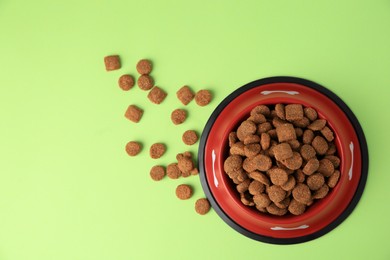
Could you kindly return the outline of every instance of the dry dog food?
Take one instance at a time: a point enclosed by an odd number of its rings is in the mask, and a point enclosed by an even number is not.
[[[163,179],[165,175],[165,170],[163,166],[158,165],[151,167],[150,174],[151,178],[155,181],[159,181]]]
[[[150,101],[155,104],[159,104],[163,102],[167,95],[162,89],[156,86],[152,88],[152,89],[148,94],[148,96],[147,96]]]
[[[118,83],[119,86],[122,90],[127,91],[131,89],[134,85],[135,84],[134,79],[131,75],[126,74],[124,75],[123,75],[119,78]]]
[[[141,119],[143,114],[143,110],[135,105],[130,105],[126,111],[125,113],[125,117],[131,121],[135,123],[138,123]]]
[[[153,78],[149,75],[142,75],[138,78],[137,83],[140,88],[141,89],[146,91],[151,89],[153,87],[154,83],[154,82]]]
[[[199,90],[195,95],[195,102],[200,106],[204,106],[208,105],[211,101],[212,97],[210,91],[206,90]]]
[[[171,114],[171,121],[176,125],[183,123],[186,119],[187,115],[186,111],[182,109],[175,109]]]
[[[185,105],[187,105],[194,97],[195,96],[191,89],[187,86],[184,86],[178,90],[176,94],[179,100]]]
[[[121,66],[120,59],[118,55],[110,55],[112,56],[108,56],[104,57],[104,61],[106,70],[107,71],[117,70],[121,68]]]
[[[242,122],[235,131],[229,134],[229,155],[224,162],[224,171],[235,184],[241,200],[244,205],[256,207],[258,211],[280,216],[290,213],[294,215],[303,214],[307,208],[317,200],[324,198],[332,188],[336,186],[340,176],[340,161],[334,141],[335,136],[325,119],[319,118],[316,109],[304,107],[300,104],[277,104],[270,106],[261,105],[252,109],[248,118]]]
[[[134,156],[138,155],[141,150],[142,147],[140,143],[135,141],[131,141],[127,143],[125,149],[128,155],[130,156]]]
[[[182,136],[182,141],[187,145],[191,145],[195,144],[198,140],[198,136],[196,132],[192,130],[188,130],[184,132]]]
[[[148,74],[150,73],[152,69],[152,65],[150,61],[146,59],[142,59],[137,63],[136,68],[139,74],[144,75]]]
[[[167,166],[167,176],[172,179],[177,179],[181,176],[181,172],[179,168],[178,169],[178,164],[176,163],[172,163]]]
[[[150,157],[154,159],[158,159],[159,158],[165,153],[166,149],[165,145],[162,143],[154,143],[150,148]]]
[[[189,185],[183,184],[179,185],[178,185],[176,189],[176,195],[179,199],[184,200],[189,199],[192,195],[192,189]]]
[[[198,214],[203,215],[204,215],[209,212],[209,211],[211,207],[209,201],[205,198],[199,198],[195,203],[195,210]]]

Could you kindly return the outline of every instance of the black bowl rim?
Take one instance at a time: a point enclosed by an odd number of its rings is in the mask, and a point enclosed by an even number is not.
[[[202,187],[213,208],[217,213],[227,224],[238,232],[252,239],[263,242],[273,244],[294,244],[306,242],[320,237],[331,231],[339,225],[352,213],[359,201],[364,191],[368,173],[368,151],[366,139],[364,133],[358,120],[351,110],[335,93],[315,82],[301,78],[288,76],[274,76],[253,81],[239,88],[226,97],[215,109],[208,120],[205,126],[200,140],[198,154],[200,178]],[[257,234],[244,228],[231,219],[220,207],[212,194],[208,183],[206,179],[204,160],[204,152],[209,133],[216,119],[223,109],[235,98],[246,91],[255,87],[272,83],[294,83],[303,85],[311,88],[325,95],[337,104],[346,115],[354,128],[357,135],[361,150],[362,171],[358,186],[354,196],[345,210],[332,222],[321,230],[311,234],[294,238],[276,238]]]

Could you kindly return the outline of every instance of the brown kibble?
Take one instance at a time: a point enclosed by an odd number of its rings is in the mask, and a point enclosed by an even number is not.
[[[309,176],[306,181],[308,186],[310,189],[311,190],[315,191],[321,188],[322,186],[325,182],[324,176],[323,175],[319,173],[316,173]]]
[[[271,185],[270,184],[270,181],[266,175],[258,171],[253,171],[249,173],[249,177],[267,186]]]
[[[126,74],[124,75],[123,75],[119,78],[118,83],[119,87],[123,90],[126,91],[130,90],[134,85],[135,84],[133,76]]]
[[[249,186],[251,182],[251,180],[249,179],[247,179],[245,180],[241,183],[236,186],[236,188],[239,193],[243,193],[248,190]]]
[[[154,159],[158,159],[159,158],[165,153],[166,149],[165,145],[161,143],[154,143],[150,148],[150,157]]]
[[[300,183],[298,183],[295,187],[292,192],[294,199],[301,203],[305,204],[309,202],[311,199],[311,193],[309,188],[307,185]]]
[[[302,170],[303,173],[307,175],[311,175],[312,174],[316,171],[318,170],[320,164],[317,158],[311,158],[306,164]]]
[[[185,200],[189,199],[192,195],[192,189],[189,185],[183,184],[179,185],[178,185],[176,189],[176,195],[179,199],[184,200]]]
[[[239,140],[243,142],[246,136],[251,135],[253,135],[256,131],[257,128],[255,123],[249,120],[246,120],[241,123],[237,130],[237,136]]]
[[[287,209],[282,209],[278,207],[273,203],[270,204],[270,205],[266,207],[267,211],[271,214],[279,216],[282,216],[286,214],[287,213]]]
[[[198,136],[196,132],[192,130],[188,130],[184,132],[182,136],[182,141],[187,145],[191,145],[195,144],[198,140]]]
[[[125,113],[125,117],[131,121],[135,123],[138,123],[141,119],[143,115],[143,110],[135,105],[130,105],[126,111]]]
[[[263,114],[257,113],[253,113],[255,114],[251,114],[251,116],[247,119],[253,121],[254,123],[259,124],[263,123],[267,121],[265,116]]]
[[[327,151],[329,147],[328,144],[324,138],[320,136],[317,136],[313,139],[312,144],[313,147],[319,155],[324,155]]]
[[[134,156],[138,155],[142,148],[141,144],[139,142],[133,141],[131,141],[126,144],[126,148],[125,149],[128,155],[130,156]]]
[[[207,214],[211,208],[211,206],[209,202],[206,198],[199,198],[195,203],[195,210],[198,214],[203,215]]]
[[[142,75],[138,78],[137,83],[137,84],[140,88],[141,89],[147,91],[145,90],[149,90],[153,87],[154,83],[153,78],[149,75]]]
[[[314,138],[314,136],[315,136],[313,131],[308,129],[303,132],[303,134],[302,139],[304,144],[311,144]]]
[[[117,70],[121,68],[121,66],[120,59],[118,55],[110,55],[112,56],[108,56],[104,57],[104,61],[106,70],[107,71]]]
[[[244,140],[244,144],[246,145],[255,143],[259,143],[260,141],[260,136],[256,135],[249,135],[245,137]]]
[[[185,110],[181,109],[175,109],[171,114],[171,121],[176,125],[181,124],[186,120],[187,114]]]
[[[315,157],[316,153],[315,149],[310,145],[309,144],[305,144],[301,147],[300,152],[300,153],[304,160],[309,161],[307,160],[311,160],[310,159]]]
[[[264,184],[258,181],[254,180],[252,181],[251,181],[249,185],[248,190],[250,194],[255,195],[260,194],[264,192],[265,188]]]
[[[163,179],[165,175],[165,170],[163,166],[156,165],[151,168],[150,173],[151,178],[155,181],[159,181]]]
[[[179,89],[176,93],[178,99],[185,105],[187,105],[194,97],[195,96],[191,89],[187,86],[183,86],[183,87]]]
[[[136,68],[139,74],[148,74],[150,73],[152,69],[152,65],[150,61],[146,59],[142,59],[137,63]]]
[[[237,142],[233,144],[230,149],[230,154],[234,155],[238,155],[245,156],[245,150],[244,152],[245,145],[241,142]]]
[[[227,173],[231,172],[236,171],[242,168],[243,161],[241,157],[242,156],[236,155],[231,155],[225,160],[224,165],[224,171]]]
[[[253,200],[256,205],[257,206],[263,208],[267,207],[271,202],[268,195],[264,193],[260,193],[262,194],[257,194],[253,196]]]
[[[209,104],[211,102],[212,96],[209,90],[199,90],[195,95],[195,102],[200,106],[205,106]]]
[[[304,117],[302,119],[293,121],[294,126],[302,128],[306,128],[310,123],[310,120],[308,118]]]
[[[154,86],[150,92],[149,92],[147,96],[150,101],[155,104],[159,104],[163,102],[167,95],[162,89],[156,86],[155,87]]]
[[[275,110],[277,117],[283,120],[287,119],[286,118],[285,113],[285,106],[282,104],[276,104],[275,106]],[[275,123],[274,126],[276,127]]]
[[[244,153],[246,157],[251,158],[257,155],[258,155],[261,150],[261,148],[260,144],[256,143],[252,143],[244,146]]]
[[[282,161],[281,161],[287,168],[291,170],[295,170],[299,169],[302,165],[303,161],[301,155],[299,153],[295,152],[293,152],[293,156],[290,158],[286,159]]]
[[[268,172],[272,183],[276,185],[280,185],[280,186],[285,184],[286,183],[288,179],[288,175],[285,170],[284,170],[280,168],[271,168]]]
[[[329,187],[330,188],[334,188],[338,182],[340,177],[340,172],[339,170],[335,170],[333,174],[328,178],[327,184]]]
[[[284,199],[280,202],[274,202],[274,203],[277,207],[281,209],[285,209],[288,208],[288,207],[290,203],[290,199],[287,195],[285,199]]]
[[[299,151],[301,146],[301,143],[297,140],[296,139],[294,140],[288,141],[289,146],[290,144],[291,149],[293,149],[295,151]]]
[[[229,143],[229,147],[233,147],[231,146],[236,143],[238,140],[238,138],[236,132],[232,132],[228,134],[230,135],[228,137]]]
[[[275,157],[276,160],[281,161],[292,157],[293,156],[293,152],[289,144],[287,143],[283,143],[276,145],[273,149],[273,153]]]
[[[304,182],[306,177],[305,178],[305,174],[301,171],[303,170],[297,169],[299,170],[296,170],[294,174],[296,181],[296,182],[300,183]]]
[[[337,150],[336,151],[336,147],[334,143],[330,143],[329,145],[328,143],[328,147],[329,147],[325,154],[328,155],[333,155],[335,154]]]
[[[279,142],[283,142],[292,140],[296,139],[296,135],[295,130],[292,124],[285,124],[278,126],[276,129],[276,131],[278,139]]]
[[[273,185],[268,188],[268,194],[271,201],[275,202],[279,202],[283,200],[284,199],[286,195],[286,191],[283,190],[280,186],[276,185]]]
[[[198,175],[199,173],[199,172],[198,168],[193,168],[190,172],[191,175]]]
[[[321,159],[319,163],[319,167],[317,171],[322,174],[326,177],[330,177],[334,172],[334,166],[332,162],[330,160],[326,159]]]
[[[195,168],[194,163],[192,160],[192,157],[190,153],[188,152],[186,152],[182,154],[178,154],[176,157],[178,161],[178,167],[181,172],[183,177],[187,177],[191,175],[191,171]],[[237,168],[236,170],[238,170]]]
[[[295,178],[291,175],[289,175],[288,178],[287,182],[285,184],[281,185],[281,188],[286,191],[290,191],[295,187],[296,183],[296,182]]]
[[[334,166],[334,168],[338,168],[340,164],[340,158],[336,156],[332,155],[328,155],[323,158],[330,160]]]
[[[304,108],[304,113],[307,118],[311,121],[315,121],[317,118],[317,113],[315,109],[311,108]]]
[[[260,154],[254,157],[253,156],[252,162],[256,168],[257,170],[262,171],[266,171],[270,169],[272,165],[272,161],[271,160],[268,156]]]
[[[324,119],[318,119],[314,121],[309,125],[308,124],[308,129],[309,129],[313,131],[318,131],[322,130],[325,126],[327,121]]]
[[[296,129],[295,127],[296,136],[299,137],[303,136],[303,132],[302,128],[298,127]]]
[[[283,120],[278,117],[274,117],[272,120],[272,125],[275,127],[277,127],[284,124],[288,123],[287,121]]]
[[[261,147],[263,150],[267,150],[270,146],[271,137],[270,136],[268,133],[261,133],[260,141]]]
[[[265,116],[269,116],[270,114],[270,108],[269,110],[268,106],[264,105],[259,105],[252,109],[250,113],[251,115],[256,114],[263,114]]]
[[[245,158],[242,165],[243,169],[247,172],[251,172],[257,170],[256,166],[253,162],[253,158]]]
[[[167,168],[166,173],[167,171],[167,176],[171,179],[178,179],[181,175],[181,173],[178,167],[177,163],[172,163],[168,165]]]
[[[285,114],[286,120],[291,121],[301,120],[302,119],[304,115],[303,112],[303,108],[301,104],[290,104],[285,106]]]
[[[241,168],[240,169],[236,171],[236,179],[238,182],[239,183],[240,183],[246,180],[247,178],[248,180],[248,176],[246,172]]]
[[[257,126],[257,134],[265,133],[271,130],[272,128],[272,127],[271,123],[267,122],[263,123],[262,123]]]
[[[247,192],[243,193],[240,193],[241,202],[245,205],[248,206],[253,206],[255,205],[253,201],[253,197],[248,193]]]
[[[306,208],[306,205],[297,201],[298,200],[292,199],[288,208],[288,211],[294,215],[299,215],[303,214]]]
[[[329,127],[325,126],[321,131],[321,133],[325,138],[328,142],[329,142],[333,141],[334,137],[334,133],[333,132]]]
[[[321,199],[325,197],[328,193],[329,192],[329,188],[325,183],[321,188],[316,191],[315,192],[313,196],[313,199]]]

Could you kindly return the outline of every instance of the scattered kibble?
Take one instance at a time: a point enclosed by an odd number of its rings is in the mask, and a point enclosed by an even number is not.
[[[181,109],[175,109],[171,114],[171,121],[176,125],[181,124],[185,121],[187,116],[187,112],[185,110]]]
[[[150,157],[154,159],[157,159],[161,157],[165,153],[166,149],[165,145],[162,143],[154,143],[150,148]]]
[[[146,91],[151,89],[153,87],[154,83],[154,82],[153,78],[149,75],[142,75],[138,78],[137,82],[137,86],[138,84],[139,88]]]
[[[212,96],[209,90],[199,90],[195,95],[195,102],[200,106],[205,106],[209,104],[211,102]]]
[[[143,110],[137,106],[135,105],[130,105],[126,111],[125,113],[125,117],[131,121],[135,123],[138,123],[141,119],[143,114]]]
[[[205,198],[199,198],[195,203],[195,210],[198,214],[203,215],[207,214],[209,211],[211,207],[209,201]]]
[[[111,71],[120,69],[121,67],[120,59],[118,55],[110,55],[112,56],[108,56],[104,57],[104,60],[106,71]]]
[[[184,86],[178,90],[176,94],[178,99],[185,105],[186,105],[191,102],[195,95],[194,94],[191,89],[187,86]]]
[[[151,178],[155,181],[159,181],[163,179],[165,176],[165,170],[163,166],[158,165],[151,167],[150,174]]]
[[[123,75],[119,78],[118,83],[119,86],[122,90],[127,91],[131,89],[134,85],[135,84],[133,76],[129,75],[130,74],[126,74],[124,75]]]
[[[148,74],[150,73],[152,69],[152,65],[151,61],[150,61],[146,59],[142,59],[137,63],[136,68],[139,74],[143,75]]]
[[[151,89],[151,90],[148,94],[148,96],[147,96],[150,101],[155,104],[159,104],[163,102],[167,95],[165,91],[164,91],[160,88],[156,86]]]
[[[178,185],[176,189],[176,196],[181,200],[185,200],[189,199],[192,195],[192,189],[189,185],[183,184],[179,185]]]
[[[134,156],[138,155],[142,148],[141,144],[139,142],[135,141],[131,141],[127,143],[125,149],[126,151],[129,156]]]
[[[184,132],[182,136],[182,141],[187,145],[191,145],[195,144],[198,140],[198,136],[196,132],[193,130],[188,130]]]

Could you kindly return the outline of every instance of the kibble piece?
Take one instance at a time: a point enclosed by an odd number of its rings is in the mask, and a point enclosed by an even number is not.
[[[125,117],[131,121],[135,123],[138,123],[141,119],[143,114],[143,110],[135,105],[130,105],[126,111],[125,113]]]
[[[166,173],[167,171],[167,176],[172,179],[178,179],[181,175],[181,173],[178,167],[177,163],[172,163],[168,165],[167,168]]]
[[[179,89],[176,93],[178,99],[185,105],[187,105],[194,97],[195,96],[191,89],[187,86],[183,86],[183,87]]]
[[[303,112],[303,108],[301,104],[290,104],[285,106],[285,114],[286,120],[290,121],[294,121],[302,119],[304,115]]]
[[[252,143],[244,146],[244,153],[246,157],[251,158],[259,154],[261,150],[261,148],[260,144],[256,143]]]
[[[299,151],[301,146],[301,143],[297,140],[296,139],[294,140],[288,141],[289,146],[290,144],[291,149],[293,149],[295,151]]]
[[[306,181],[308,186],[310,189],[311,190],[315,191],[321,188],[325,182],[324,176],[323,175],[319,173],[316,173],[309,176]]]
[[[198,140],[198,136],[196,132],[192,130],[188,130],[184,132],[182,136],[182,141],[187,145],[191,145],[195,144]]]
[[[192,189],[189,185],[183,184],[179,185],[178,185],[176,189],[176,195],[179,199],[184,200],[189,199],[192,195]]]
[[[268,106],[264,105],[259,105],[252,109],[250,113],[251,115],[256,114],[263,114],[265,116],[269,116],[270,114],[270,108],[269,110]]]
[[[336,169],[337,168],[338,168],[340,164],[340,158],[336,156],[332,155],[328,155],[323,158],[330,160]]]
[[[293,121],[294,126],[302,128],[306,128],[310,123],[310,120],[308,118],[304,117],[302,119],[296,120]]]
[[[238,138],[236,132],[232,132],[228,134],[230,135],[228,137],[229,143],[229,147],[233,147],[231,146],[236,143],[238,140]]]
[[[255,143],[259,143],[260,141],[260,136],[256,135],[249,135],[245,137],[244,140],[244,144],[246,145]]]
[[[286,198],[283,200],[279,202],[274,202],[274,203],[277,207],[281,209],[285,209],[288,208],[288,207],[290,203],[290,199],[287,195]]]
[[[258,113],[253,113],[255,114],[251,114],[251,116],[247,119],[250,120],[257,124],[265,123],[267,121],[266,117],[262,114]]]
[[[294,174],[296,181],[296,182],[300,183],[304,182],[306,177],[305,178],[305,174],[302,172],[303,171],[299,169],[295,171]]]
[[[295,130],[292,124],[285,124],[278,126],[276,129],[276,131],[278,139],[279,142],[283,142],[292,140],[296,139],[296,135]]]
[[[282,104],[276,104],[275,106],[275,110],[277,117],[283,120],[287,119],[286,118],[285,113],[285,106]],[[276,127],[275,123],[274,126]]]
[[[339,170],[335,170],[333,174],[328,178],[327,184],[329,187],[330,188],[334,188],[338,182],[338,181],[340,177],[340,172]]]
[[[106,70],[107,71],[117,70],[121,68],[120,59],[118,55],[110,55],[112,56],[108,56],[104,57],[104,61]]]
[[[268,195],[264,193],[260,193],[262,194],[257,194],[253,196],[253,200],[256,205],[257,206],[263,208],[267,207],[271,202]]]
[[[277,139],[277,136],[276,129],[272,129],[267,132],[267,133],[270,137],[272,139]]]
[[[242,165],[243,169],[247,172],[252,172],[256,170],[257,170],[256,165],[255,163],[254,165],[253,158],[245,158]]]
[[[255,123],[249,120],[246,120],[241,123],[237,130],[237,136],[239,140],[243,142],[248,135],[253,135],[256,131],[257,128]]]
[[[212,96],[209,90],[206,90],[202,89],[204,90],[199,90],[195,95],[195,102],[200,106],[205,106],[209,104],[211,102]]]
[[[273,153],[275,157],[276,160],[281,161],[292,157],[293,156],[293,152],[289,144],[287,143],[283,143],[276,145],[273,149]]]
[[[137,84],[140,88],[141,89],[147,91],[145,90],[150,90],[153,86],[154,85],[154,81],[152,77],[149,75],[142,75],[138,78],[137,83]]]
[[[268,188],[268,195],[271,201],[275,202],[279,202],[283,200],[286,196],[286,191],[283,190],[280,186],[276,185],[273,185]]]
[[[281,185],[281,188],[286,191],[290,191],[295,187],[296,183],[296,182],[295,178],[291,175],[289,175],[288,178],[287,182],[285,184]]]
[[[246,180],[247,178],[248,180],[248,176],[245,171],[242,168],[238,170],[237,169],[236,174],[237,174],[235,179],[239,182],[237,183],[240,183]]]
[[[281,161],[287,168],[291,170],[295,170],[299,169],[302,165],[303,161],[301,155],[299,153],[295,152],[293,152],[293,156],[290,158],[286,159],[282,161]]]
[[[270,146],[271,137],[270,136],[268,133],[261,133],[260,141],[261,147],[263,150],[267,150]]]
[[[164,153],[165,153],[166,149],[165,145],[161,143],[154,143],[150,148],[150,152],[149,150],[150,156],[151,158],[156,159],[160,158]]]
[[[286,214],[287,213],[287,209],[282,209],[278,207],[273,203],[271,203],[267,208],[266,206],[267,211],[271,214],[279,216],[282,216]]]
[[[300,152],[300,153],[304,160],[309,161],[307,160],[311,160],[310,159],[315,157],[316,153],[315,149],[310,145],[309,144],[305,144],[301,147]]]
[[[284,170],[280,168],[271,168],[268,172],[272,183],[276,185],[284,185],[288,180],[288,175],[285,170]]]
[[[245,156],[245,145],[241,142],[237,142],[233,144],[230,149],[230,154],[234,155],[238,155]]]
[[[160,88],[156,86],[151,89],[147,96],[150,101],[155,104],[159,104],[163,102],[167,95],[165,91],[164,91]]]
[[[151,178],[155,181],[159,181],[163,179],[165,175],[165,170],[163,166],[158,165],[151,167],[150,174]]]
[[[272,125],[275,127],[277,127],[284,124],[288,123],[287,121],[283,120],[278,117],[274,117],[272,120]]]
[[[199,198],[195,203],[195,210],[198,214],[203,215],[204,215],[210,211],[211,206],[209,202],[206,198]]]
[[[325,197],[328,193],[329,192],[329,188],[325,183],[321,188],[316,191],[315,192],[313,195],[313,199],[321,199]]]
[[[181,109],[175,109],[171,114],[171,121],[176,125],[181,124],[186,120],[187,114],[185,110]]]
[[[302,128],[298,127],[296,128],[295,129],[296,135],[297,137],[301,137],[303,135],[303,131]]]
[[[240,195],[241,201],[244,205],[249,206],[253,206],[255,205],[253,201],[253,197],[248,193],[244,192],[246,193],[241,193]]]
[[[317,113],[315,109],[307,107],[308,108],[304,108],[304,113],[307,118],[312,121],[315,121],[317,118]]]
[[[255,195],[260,194],[264,192],[265,188],[264,184],[258,181],[254,180],[252,181],[251,181],[249,185],[248,190],[250,194]]]
[[[329,143],[328,145],[328,149],[325,154],[328,155],[333,155],[335,154],[337,150],[336,151],[336,147],[334,143]]]
[[[308,124],[308,129],[312,130],[313,131],[318,131],[322,130],[325,126],[326,124],[326,120],[324,119],[318,119],[314,121],[309,125]]]
[[[303,173],[307,175],[310,175],[317,171],[319,167],[320,163],[317,158],[311,158],[306,164],[302,170]]]
[[[311,193],[309,188],[307,185],[300,183],[296,185],[292,192],[293,198],[299,202],[304,204],[308,203],[311,199]]]
[[[118,83],[119,87],[123,90],[126,91],[130,90],[134,85],[135,84],[133,76],[126,74],[124,75],[123,75],[119,78]]]
[[[131,141],[126,144],[126,148],[125,149],[128,155],[130,156],[134,156],[138,155],[141,150],[142,147],[140,143],[135,141]]]
[[[321,159],[319,163],[319,167],[317,171],[322,174],[326,177],[330,177],[334,172],[334,166],[332,162],[330,160],[326,159]]]
[[[325,138],[328,142],[329,142],[333,141],[334,137],[334,133],[333,132],[329,127],[325,126],[321,131],[321,133]]]
[[[303,132],[302,140],[304,144],[311,144],[315,136],[313,131],[308,129]]]
[[[149,60],[145,59],[142,59],[137,63],[136,68],[139,74],[149,74],[151,72],[152,68],[152,64]]]
[[[288,209],[288,211],[294,215],[299,215],[303,214],[306,208],[306,205],[297,201],[298,200],[292,199],[290,202]]]
[[[260,154],[254,157],[253,158],[252,162],[255,166],[257,170],[262,171],[266,171],[270,169],[272,165],[272,161],[271,160],[268,156]]]
[[[199,173],[199,172],[198,168],[193,168],[190,172],[191,175],[198,175]]]
[[[190,154],[186,153],[182,154],[178,154],[177,157],[178,163],[178,167],[182,173],[183,178],[184,176],[187,177],[191,175],[191,171],[195,168],[194,163]],[[239,167],[238,169],[234,169],[236,170],[240,169]]]
[[[324,138],[320,136],[317,136],[313,139],[312,144],[313,147],[319,155],[324,155],[327,151],[329,147],[328,144]]]
[[[247,179],[245,180],[241,183],[236,186],[236,188],[239,193],[243,193],[248,190],[249,186],[251,182],[251,180],[249,179]]]
[[[259,124],[257,127],[257,134],[265,133],[271,130],[272,128],[272,127],[271,123],[267,122],[266,122]]]
[[[266,175],[258,171],[253,171],[249,173],[249,177],[267,186],[271,185],[270,184],[270,181]]]

